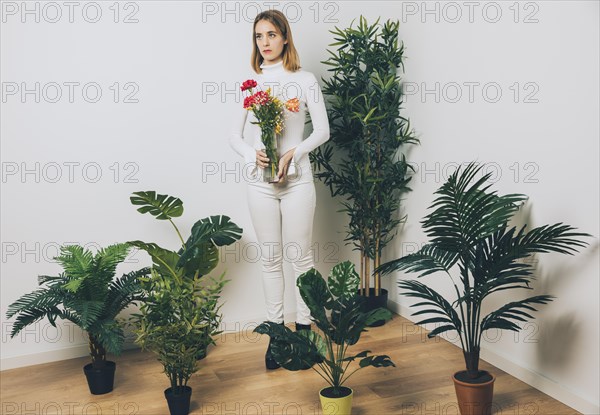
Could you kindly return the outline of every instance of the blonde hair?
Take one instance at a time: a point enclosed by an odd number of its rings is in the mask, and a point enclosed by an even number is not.
[[[251,58],[251,66],[256,73],[262,73],[260,66],[264,60],[261,55],[258,47],[256,43],[256,25],[259,21],[264,20],[268,21],[274,25],[288,43],[284,45],[282,53],[284,68],[291,72],[296,72],[301,68],[298,54],[294,44],[291,29],[287,19],[281,11],[272,9],[262,12],[257,15],[254,21],[252,38],[253,50]]]

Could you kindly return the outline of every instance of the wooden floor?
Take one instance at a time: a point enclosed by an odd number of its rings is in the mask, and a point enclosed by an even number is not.
[[[424,330],[412,327],[412,323],[402,317],[396,316],[383,327],[371,328],[352,349],[356,352],[369,349],[378,354],[388,354],[398,367],[386,368],[366,368],[353,375],[347,385],[354,388],[353,415],[379,414],[449,415],[458,414],[451,374],[464,367],[461,350],[441,339],[427,339]],[[151,353],[132,350],[118,357],[114,392],[104,395],[96,396],[90,395],[82,368],[88,361],[87,357],[4,371],[0,373],[2,414],[91,414],[116,415],[135,414],[148,415],[169,414],[163,392],[169,385],[160,365]],[[209,349],[208,356],[200,362],[200,370],[189,382],[193,389],[191,414],[216,414],[292,414],[321,415],[317,391],[326,385],[320,376],[312,370],[292,372],[282,369],[267,371],[264,366],[264,352],[268,343],[268,337],[249,332],[223,335],[217,341],[217,345]],[[494,414],[519,415],[576,414],[579,413],[483,361],[482,368],[493,372],[497,378],[495,383]]]

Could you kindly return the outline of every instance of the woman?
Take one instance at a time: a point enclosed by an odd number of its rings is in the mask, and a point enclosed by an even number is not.
[[[313,221],[315,206],[315,187],[308,153],[329,139],[329,125],[323,96],[315,76],[311,73],[300,69],[299,58],[293,42],[290,26],[285,16],[279,10],[269,10],[256,15],[253,27],[253,49],[251,63],[259,89],[266,91],[270,86],[272,95],[279,97],[283,102],[296,97],[299,102],[298,112],[286,111],[284,130],[278,141],[279,168],[276,183],[263,182],[262,173],[269,160],[260,137],[260,128],[250,121],[257,121],[253,113],[242,108],[234,124],[230,139],[231,147],[246,160],[245,178],[248,183],[247,196],[251,218],[261,249],[263,288],[266,303],[267,321],[284,324],[283,304],[284,288],[283,261],[284,255],[291,263],[296,277],[314,267],[311,245]],[[297,305],[296,330],[310,330],[311,318],[309,310],[295,286],[295,293]],[[271,357],[271,340],[265,356],[266,369],[276,369],[280,365]],[[312,121],[313,132],[303,141],[304,128],[307,110]],[[250,144],[242,139],[244,127],[250,130]]]

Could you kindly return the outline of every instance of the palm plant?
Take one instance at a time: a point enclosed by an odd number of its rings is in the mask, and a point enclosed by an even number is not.
[[[255,328],[255,332],[271,336],[273,341],[272,352],[275,359],[285,369],[295,371],[311,366],[332,388],[332,396],[340,396],[342,386],[356,371],[369,366],[378,367],[395,366],[387,355],[376,356],[367,354],[371,351],[364,351],[348,357],[348,347],[357,343],[362,333],[369,324],[381,320],[389,320],[392,315],[388,309],[380,308],[365,313],[362,308],[363,298],[357,295],[359,278],[350,260],[334,266],[326,283],[319,272],[313,268],[299,276],[297,282],[301,296],[309,308],[313,319],[322,334],[309,330],[302,330],[295,332],[284,326],[273,322],[265,322]],[[358,368],[348,373],[349,366],[355,359],[360,359]],[[338,318],[331,320],[327,317],[326,310],[338,315]]]
[[[518,323],[533,319],[531,312],[536,311],[536,306],[549,303],[555,297],[548,295],[539,295],[508,303],[482,317],[483,302],[489,295],[508,289],[532,289],[530,283],[534,278],[532,265],[525,260],[537,253],[554,252],[571,255],[586,244],[579,238],[591,236],[585,233],[574,232],[574,227],[560,223],[546,225],[527,230],[525,225],[519,228],[507,224],[527,197],[521,194],[498,195],[496,191],[489,191],[491,184],[486,184],[491,172],[476,180],[476,176],[483,166],[471,163],[463,170],[458,168],[436,192],[438,196],[429,208],[433,210],[421,222],[426,234],[432,239],[417,252],[383,264],[378,270],[384,275],[399,270],[419,273],[418,278],[441,271],[451,279],[456,297],[452,302],[425,284],[414,280],[399,281],[398,286],[406,290],[406,296],[422,300],[410,307],[426,307],[412,315],[434,314],[416,324],[436,323],[440,324],[427,335],[433,337],[447,331],[458,332],[464,355],[468,377],[476,379],[479,375],[479,362],[480,346],[483,332],[492,328],[516,331],[520,330]],[[458,266],[459,278],[455,279],[450,272],[454,265]]]
[[[60,255],[54,258],[65,270],[57,276],[38,276],[39,285],[43,287],[23,296],[8,307],[7,318],[18,315],[10,333],[12,338],[27,326],[47,317],[50,323],[56,327],[56,319],[67,319],[88,333],[93,369],[102,369],[106,364],[106,353],[120,354],[124,340],[123,328],[115,319],[119,313],[134,301],[143,300],[139,279],[148,274],[150,270],[146,268],[128,273],[114,280],[116,266],[125,259],[131,247],[127,244],[115,244],[99,250],[95,255],[90,251],[78,245],[60,246]]]
[[[374,289],[370,289],[371,269],[378,267],[381,262],[382,251],[395,235],[397,226],[405,220],[396,216],[400,206],[401,195],[409,190],[409,165],[401,151],[402,146],[419,142],[410,127],[409,120],[400,114],[403,97],[399,73],[403,65],[404,45],[399,43],[399,22],[388,21],[381,26],[378,20],[370,26],[362,15],[359,25],[342,30],[336,27],[332,32],[336,41],[329,46],[337,46],[337,50],[329,52],[331,57],[321,63],[330,66],[331,78],[324,81],[323,93],[329,97],[328,115],[331,127],[331,139],[311,153],[311,159],[315,166],[315,177],[321,180],[329,187],[332,197],[339,195],[344,198],[342,212],[346,212],[350,218],[345,241],[360,252],[360,293],[368,297],[371,291],[376,296],[381,295],[381,281],[378,273],[374,273]]]
[[[198,370],[197,358],[205,352],[209,344],[214,343],[212,336],[219,333],[217,329],[221,320],[218,298],[224,285],[223,274],[218,278],[204,278],[217,266],[219,257],[218,247],[228,245],[241,238],[242,230],[226,216],[212,216],[199,220],[193,225],[190,235],[186,241],[172,219],[183,215],[183,203],[179,198],[150,191],[134,193],[130,200],[133,205],[139,206],[138,211],[143,214],[148,213],[157,219],[170,221],[182,244],[177,252],[163,248],[154,243],[131,241],[132,245],[146,251],[153,260],[151,276],[142,282],[148,298],[140,308],[140,313],[134,315],[138,343],[157,354],[171,383],[171,391],[174,396],[183,394],[192,375]]]

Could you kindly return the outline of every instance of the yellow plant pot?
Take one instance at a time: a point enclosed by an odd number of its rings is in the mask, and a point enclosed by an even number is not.
[[[322,415],[351,415],[353,392],[352,388],[342,387],[343,390],[349,390],[350,392],[347,396],[336,398],[338,397],[328,397],[327,392],[331,391],[334,387],[327,387],[320,390],[319,394],[322,410]],[[324,390],[326,396],[324,396]]]

